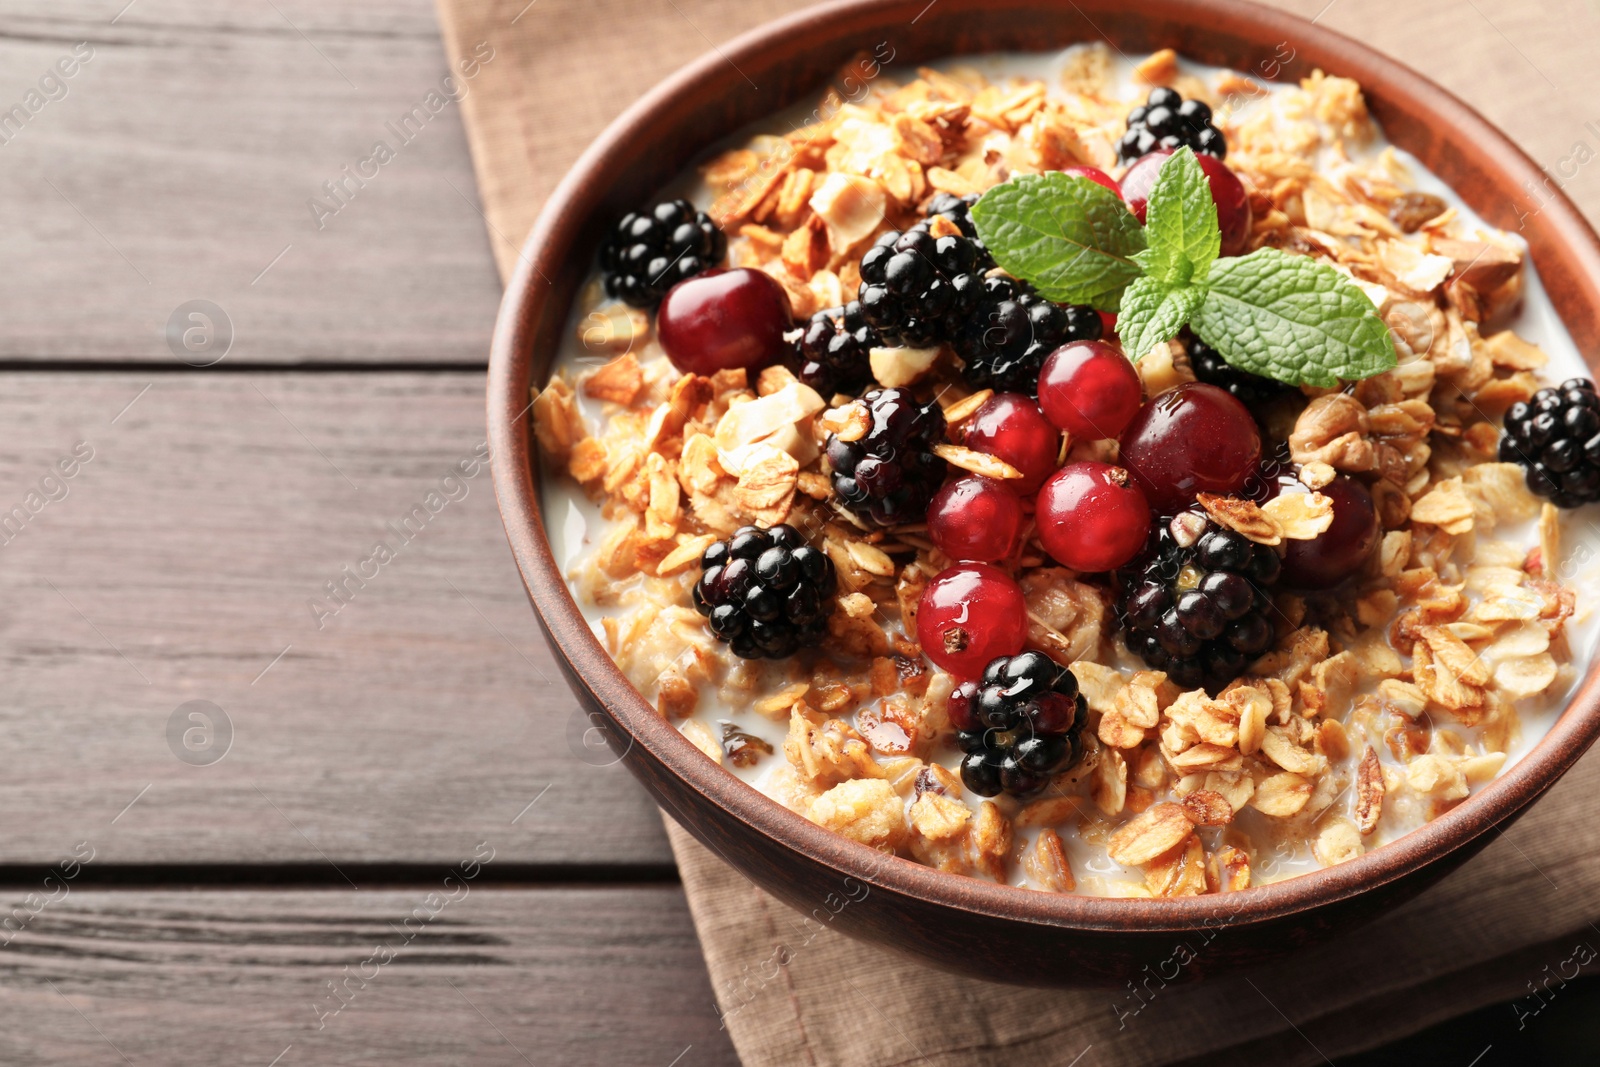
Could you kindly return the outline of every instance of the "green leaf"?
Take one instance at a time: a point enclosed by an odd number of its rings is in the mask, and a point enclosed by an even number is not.
[[[1175,337],[1194,314],[1207,293],[1203,286],[1167,286],[1147,275],[1132,282],[1123,294],[1117,322],[1117,331],[1125,354],[1136,363],[1157,346]]]
[[[1395,367],[1397,358],[1388,329],[1369,298],[1343,273],[1309,258],[1265,247],[1244,257],[1216,261],[1208,272],[1206,294],[1191,322],[1194,332],[1232,367],[1292,384],[1331,387],[1340,379],[1363,379]]]
[[[1059,303],[1086,304],[1103,311],[1117,312],[1122,290],[1142,273],[1133,256],[1146,248],[1145,230],[1116,194],[1088,179],[1052,172],[1040,175],[1024,175],[989,190],[970,210],[979,234],[1000,266],[1016,277],[1032,283],[1046,298]]]
[[[1170,157],[1159,169],[1147,203],[1146,231],[1149,247],[1134,257],[1148,275],[1170,286],[1181,286],[1204,279],[1208,268],[1220,252],[1220,234],[1217,211],[1208,182],[1191,149],[1183,147]]]

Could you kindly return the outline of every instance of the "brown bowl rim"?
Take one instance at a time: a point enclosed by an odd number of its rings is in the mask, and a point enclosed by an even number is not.
[[[643,699],[599,643],[579,610],[545,536],[530,452],[528,409],[534,336],[551,275],[565,268],[565,252],[577,238],[608,169],[623,157],[627,139],[653,123],[692,87],[734,77],[727,69],[792,40],[810,24],[847,14],[915,15],[923,0],[837,0],[771,21],[702,56],[659,84],[608,126],[565,176],[531,230],[505,294],[492,342],[487,401],[493,478],[507,536],[535,610],[569,668],[569,681],[610,712],[625,736],[618,743],[642,745],[684,784],[758,833],[836,872],[879,888],[984,916],[1093,931],[1186,931],[1221,920],[1229,924],[1264,922],[1346,899],[1404,877],[1444,857],[1523,809],[1569,769],[1600,733],[1600,668],[1598,660],[1548,733],[1517,764],[1456,807],[1397,840],[1338,866],[1229,894],[1155,900],[1038,893],[942,871],[853,842],[804,819],[710,761]],[[1139,6],[1190,26],[1200,17],[1241,29],[1258,28],[1310,49],[1321,69],[1383,86],[1385,97],[1407,100],[1462,138],[1472,138],[1504,184],[1543,183],[1543,171],[1492,124],[1448,91],[1363,44],[1296,16],[1236,0],[1147,0]],[[1565,194],[1553,190],[1541,209],[1547,225],[1561,228],[1592,307],[1600,308],[1600,240]]]

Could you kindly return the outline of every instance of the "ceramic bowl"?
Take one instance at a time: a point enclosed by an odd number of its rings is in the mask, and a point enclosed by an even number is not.
[[[832,926],[947,969],[1011,983],[1119,985],[1145,965],[1170,958],[1179,940],[1199,949],[1183,974],[1188,979],[1263,960],[1328,937],[1409,898],[1466,861],[1567,771],[1600,732],[1600,688],[1592,671],[1554,726],[1532,752],[1465,802],[1413,833],[1337,867],[1233,894],[1166,900],[1126,900],[1031,892],[942,872],[847,841],[787,810],[704,758],[622,675],[580,615],[544,533],[538,460],[527,417],[530,390],[545,382],[577,289],[591,267],[604,224],[651,196],[718,141],[789,104],[813,98],[847,61],[883,41],[893,50],[891,73],[913,70],[919,61],[997,51],[1048,51],[1102,38],[1129,55],[1171,46],[1195,61],[1259,73],[1270,60],[1277,81],[1295,81],[1317,68],[1357,79],[1388,138],[1417,156],[1491,223],[1523,234],[1557,310],[1582,351],[1600,351],[1600,243],[1577,210],[1558,193],[1518,227],[1523,188],[1543,181],[1540,169],[1480,115],[1434,84],[1362,44],[1292,16],[1230,0],[937,0],[851,0],[806,10],[751,32],[676,73],[616,120],[580,159],[543,210],[507,290],[493,343],[487,399],[494,479],[505,527],[534,608],[582,705],[608,722],[611,742],[636,777],[681,825],[751,880],[804,913],[846,898]]]

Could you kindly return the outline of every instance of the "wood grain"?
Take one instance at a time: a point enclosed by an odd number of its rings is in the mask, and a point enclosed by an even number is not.
[[[0,360],[174,360],[163,333],[174,308],[196,298],[221,305],[234,326],[233,361],[273,363],[320,361],[482,364],[499,295],[456,103],[443,104],[405,144],[388,128],[439,86],[455,60],[444,55],[429,0],[351,0],[330,6],[304,0],[218,5],[175,0],[88,0],[14,0],[0,14],[0,113],[20,103],[78,42],[86,42],[93,56],[18,130],[0,126],[0,288],[9,314],[0,338]],[[315,196],[337,207],[321,187],[371,155],[380,140],[395,153],[321,226],[308,205]]]
[[[427,1064],[431,1065],[626,1064],[732,1067],[738,1062],[717,1017],[681,892],[676,887],[497,890],[458,881],[384,892],[98,892],[71,890],[43,909],[0,951],[0,1063],[92,1067],[158,1063],[175,1065]],[[386,963],[380,945],[396,952]]]
[[[0,393],[0,653],[8,670],[0,732],[8,770],[0,779],[0,864],[49,864],[77,840],[93,841],[103,863],[433,863],[487,838],[506,862],[549,864],[670,864],[657,814],[623,767],[585,763],[582,720],[535,624],[498,520],[487,469],[463,479],[456,467],[483,444],[482,374],[122,373],[10,372]],[[208,767],[182,762],[168,744],[168,719],[188,700],[214,701],[233,722],[232,751]],[[348,580],[382,539],[397,553],[359,586]],[[76,446],[93,452],[72,478],[39,485]],[[419,505],[425,518],[408,544],[393,532]],[[344,582],[348,604],[327,599],[327,582]],[[38,514],[26,514],[30,491],[40,493]]]

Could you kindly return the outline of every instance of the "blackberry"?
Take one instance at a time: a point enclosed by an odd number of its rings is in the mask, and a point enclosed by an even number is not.
[[[743,659],[782,659],[792,655],[801,648],[818,645],[826,635],[828,618],[834,601],[836,578],[832,563],[821,550],[808,546],[794,526],[781,525],[766,529],[755,526],[740,527],[729,539],[716,542],[706,549],[701,560],[703,572],[692,593],[693,605],[708,621],[713,634]]]
[[[852,301],[846,306],[823,309],[813,315],[795,342],[789,365],[803,383],[814,389],[826,399],[838,393],[856,394],[871,382],[870,350],[884,343],[877,332],[864,318],[859,301]]]
[[[921,522],[933,495],[940,488],[946,469],[946,461],[932,452],[932,447],[942,440],[946,423],[937,403],[920,404],[907,389],[893,388],[870,391],[859,400],[868,412],[871,427],[862,439],[847,442],[832,433],[826,441],[826,456],[832,471],[832,485],[841,502],[861,517],[884,526]]]
[[[1141,557],[1115,574],[1120,593],[1117,608],[1129,649],[1154,669],[1165,671],[1180,687],[1204,687],[1214,692],[1226,686],[1273,645],[1272,607],[1267,590],[1276,583],[1281,569],[1280,557],[1270,547],[1255,545],[1241,535],[1214,524],[1203,512],[1192,510],[1156,527]]]
[[[886,231],[860,260],[861,285],[859,299],[864,319],[876,329],[888,344],[927,348],[951,340],[975,311],[985,272],[995,265],[986,250],[964,233],[935,238],[921,224],[907,231]]]
[[[1225,362],[1219,353],[1198,338],[1191,335],[1186,337],[1184,342],[1192,369],[1200,381],[1222,388],[1252,409],[1269,402],[1289,391],[1289,387],[1283,383],[1234,368]]]
[[[965,363],[964,378],[975,387],[1037,396],[1039,374],[1046,357],[1064,342],[1079,340],[1099,340],[1104,328],[1098,313],[1086,306],[1062,306],[1044,299],[1029,284],[1001,275],[984,278],[973,312],[951,344]]]
[[[982,257],[988,257],[988,250],[980,238],[970,214],[970,209],[978,200],[981,194],[971,194],[961,197],[942,192],[935,195],[926,208],[925,219],[914,226],[914,230],[929,231],[934,216],[943,215],[978,247]]]
[[[1541,388],[1530,401],[1513,404],[1505,414],[1505,431],[1499,443],[1499,460],[1521,464],[1529,489],[1565,509],[1600,500],[1600,401],[1592,380],[1573,377],[1556,388]]]
[[[1157,88],[1151,91],[1145,105],[1133,109],[1127,117],[1127,130],[1118,143],[1119,163],[1128,164],[1157,149],[1175,149],[1186,145],[1197,153],[1209,154],[1220,160],[1225,158],[1227,150],[1225,137],[1212,123],[1212,110],[1201,100],[1185,100],[1175,89]]]
[[[680,199],[659,203],[649,210],[625,214],[613,227],[603,243],[600,256],[604,288],[608,295],[635,307],[653,309],[674,284],[721,264],[726,251],[726,237],[705,212],[697,211],[689,201]]]
[[[981,681],[962,682],[949,697],[949,713],[959,746],[967,753],[960,768],[964,785],[978,795],[993,796],[1001,792],[1024,797],[1047,785],[1051,777],[1069,768],[1081,754],[1080,736],[1087,717],[1087,705],[1073,674],[1041,652],[1026,651],[1017,655],[997,657],[986,666]]]

